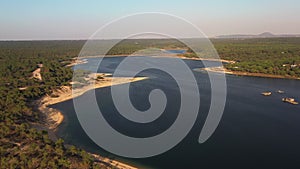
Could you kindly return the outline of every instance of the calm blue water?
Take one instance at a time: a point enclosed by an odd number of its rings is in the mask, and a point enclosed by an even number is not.
[[[160,168],[164,169],[175,168],[299,168],[300,148],[300,107],[281,102],[281,97],[291,96],[300,101],[300,81],[292,80],[262,78],[250,77],[243,77],[228,75],[227,80],[228,93],[225,110],[221,123],[214,134],[208,141],[201,145],[197,141],[210,105],[210,83],[206,73],[193,71],[198,83],[201,96],[201,106],[199,110],[199,115],[195,125],[186,138],[179,144],[171,150],[158,156],[144,159],[133,159],[121,158],[106,152],[93,143],[83,131],[77,119],[74,110],[72,101],[68,101],[51,106],[58,109],[65,114],[66,119],[60,127],[57,134],[65,139],[66,143],[73,144],[86,149],[90,151],[99,153],[122,160],[140,167],[149,168]],[[167,129],[175,120],[180,103],[178,87],[172,78],[167,74],[161,71],[152,69],[140,73],[139,75],[151,77],[150,79],[130,84],[130,94],[132,103],[140,110],[145,110],[149,107],[148,96],[150,91],[157,88],[161,89],[166,93],[168,100],[166,110],[160,118],[151,123],[144,125],[134,123],[128,121],[119,115],[111,100],[110,87],[96,89],[96,94],[101,109],[106,119],[114,128],[120,132],[131,136],[142,137],[148,137],[159,133]],[[114,57],[110,58],[105,58],[101,64],[99,72],[113,72],[117,65],[122,61],[123,57]],[[201,61],[185,60],[186,64],[192,69],[202,67]],[[88,69],[92,66],[97,66],[94,58],[88,59],[89,63],[79,67],[82,69]],[[262,91],[274,91],[272,96],[268,97],[260,96]],[[87,102],[86,94],[77,98]],[[285,91],[285,94],[278,94],[274,92],[280,89]],[[211,66],[215,65],[214,61],[209,63]]]

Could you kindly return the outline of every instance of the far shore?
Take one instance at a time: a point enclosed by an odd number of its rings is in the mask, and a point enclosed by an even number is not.
[[[206,68],[199,68],[199,70],[201,70],[218,73],[223,73],[233,75],[242,76],[261,77],[267,78],[284,79],[289,79],[300,80],[300,78],[299,77],[295,77],[282,75],[276,75],[259,73],[255,73],[238,71],[232,71],[227,69],[223,67],[210,67]],[[212,61],[230,64],[235,63],[235,61],[222,59],[214,58],[206,58],[190,57],[186,57],[182,55],[170,54],[166,54],[168,55],[160,56],[151,56],[154,57],[174,57],[189,60],[208,61]],[[127,55],[105,55],[101,56],[90,56],[77,58],[80,59],[88,58],[107,57],[116,57],[121,56],[119,57],[125,56],[129,56]],[[139,55],[129,55],[132,56],[141,56]]]
[[[255,73],[248,72],[236,71],[229,70],[223,67],[211,67],[207,68],[200,68],[198,69],[202,70],[219,73],[223,73],[233,75],[242,76],[261,77],[267,78],[284,79],[289,79],[300,80],[300,78],[286,75],[275,75],[271,74]],[[185,55],[179,54],[174,54],[170,53],[162,56],[151,56],[154,57],[174,57],[189,60],[209,61],[221,62],[222,63],[232,64],[236,62],[237,61],[229,60],[214,58],[208,58],[188,57],[183,56]],[[103,57],[120,57],[129,56],[127,55],[102,55],[100,56],[91,56],[79,57],[78,59],[92,58]],[[140,55],[128,55],[131,56],[142,56]]]
[[[222,59],[216,58],[208,58],[192,57],[185,57],[185,56],[172,53],[165,53],[167,54],[163,54],[156,56],[155,55],[153,56],[149,55],[149,56],[154,57],[173,57],[182,59],[191,60],[197,60],[201,61],[202,60],[209,61],[213,61],[225,63],[235,63],[235,61]],[[127,54],[121,54],[119,55],[106,55],[92,56],[88,56],[76,57],[72,59],[79,59],[77,60],[92,58],[96,58],[113,57],[118,57],[135,56],[143,56],[139,54],[125,55]],[[78,64],[82,64],[79,60],[78,63]],[[75,65],[74,63],[72,66]],[[84,63],[86,63],[85,61]]]
[[[283,79],[291,79],[300,80],[300,78],[296,77],[289,76],[277,75],[268,74],[258,73],[243,72],[239,71],[232,71],[227,69],[223,67],[210,67],[206,68],[201,68],[197,70],[202,70],[210,72],[219,73],[223,73],[232,75],[243,76],[260,77],[268,78]]]

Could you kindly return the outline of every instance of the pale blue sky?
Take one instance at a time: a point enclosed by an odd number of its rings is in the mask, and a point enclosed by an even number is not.
[[[300,34],[300,0],[204,0],[153,0],[149,1],[139,0],[89,0],[0,0],[0,19],[1,23],[0,30],[0,39],[86,39],[100,27],[112,20],[129,14],[141,12],[163,12],[168,13],[182,17],[193,23],[197,26],[209,37],[224,34],[236,34],[240,33],[247,34],[257,34],[267,31],[279,34]]]

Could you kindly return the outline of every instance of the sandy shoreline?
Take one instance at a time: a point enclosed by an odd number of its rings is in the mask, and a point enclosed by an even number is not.
[[[237,71],[232,71],[227,69],[223,67],[210,67],[206,68],[201,68],[197,70],[202,70],[217,73],[223,73],[232,75],[243,76],[260,77],[268,78],[283,79],[291,79],[300,80],[300,78],[287,76],[277,75],[266,74],[260,73],[241,72]]]
[[[151,57],[168,57],[166,58],[173,57],[182,59],[191,60],[197,60],[202,61],[200,60],[208,61],[212,61],[226,63],[235,63],[235,61],[222,59],[214,58],[206,58],[190,57],[186,57],[182,55],[180,55],[173,53],[164,53],[157,56],[148,55]],[[89,56],[79,57],[77,58],[78,60],[92,58],[96,58],[113,57],[118,57],[135,56],[142,56],[139,54],[135,54],[131,55],[107,55],[93,56]],[[77,61],[79,62],[81,61]],[[78,63],[80,64],[82,63]]]
[[[100,88],[106,87],[114,85],[119,85],[121,84],[134,82],[147,79],[147,77],[133,77],[135,78],[129,77],[104,77],[103,79],[99,80],[97,80],[93,79],[89,84],[85,85],[82,87],[73,89],[73,91],[71,86],[62,86],[58,89],[54,91],[53,92],[52,96],[48,95],[47,95],[43,97],[34,104],[36,104],[39,111],[43,113],[46,117],[46,124],[49,129],[56,129],[62,122],[64,117],[63,116],[61,112],[55,109],[51,108],[48,107],[48,106],[69,100],[77,97],[81,95],[90,90]],[[102,73],[95,73],[88,75],[92,78],[94,78],[98,75],[105,75]]]
[[[124,163],[114,160],[104,157],[101,156],[97,154],[91,154],[95,159],[96,162],[100,162],[106,164],[106,165],[115,167],[119,169],[139,169],[137,168]]]
[[[74,58],[73,59],[70,64],[66,65],[66,67],[70,67],[80,64],[84,64],[88,63],[88,61],[84,59],[77,59],[76,57]]]
[[[216,58],[207,58],[193,57],[186,57],[182,55],[178,55],[177,57],[183,59],[190,60],[194,60],[203,61],[201,60],[206,61],[211,61],[225,63],[235,63],[235,61],[222,59]]]

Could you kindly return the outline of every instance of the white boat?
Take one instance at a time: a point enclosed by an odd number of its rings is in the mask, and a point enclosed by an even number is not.
[[[262,92],[264,93],[260,93],[265,96],[269,96],[273,93],[271,92]]]
[[[294,98],[282,98],[282,101],[285,102],[296,105],[300,104],[297,102],[297,100],[296,102]]]

